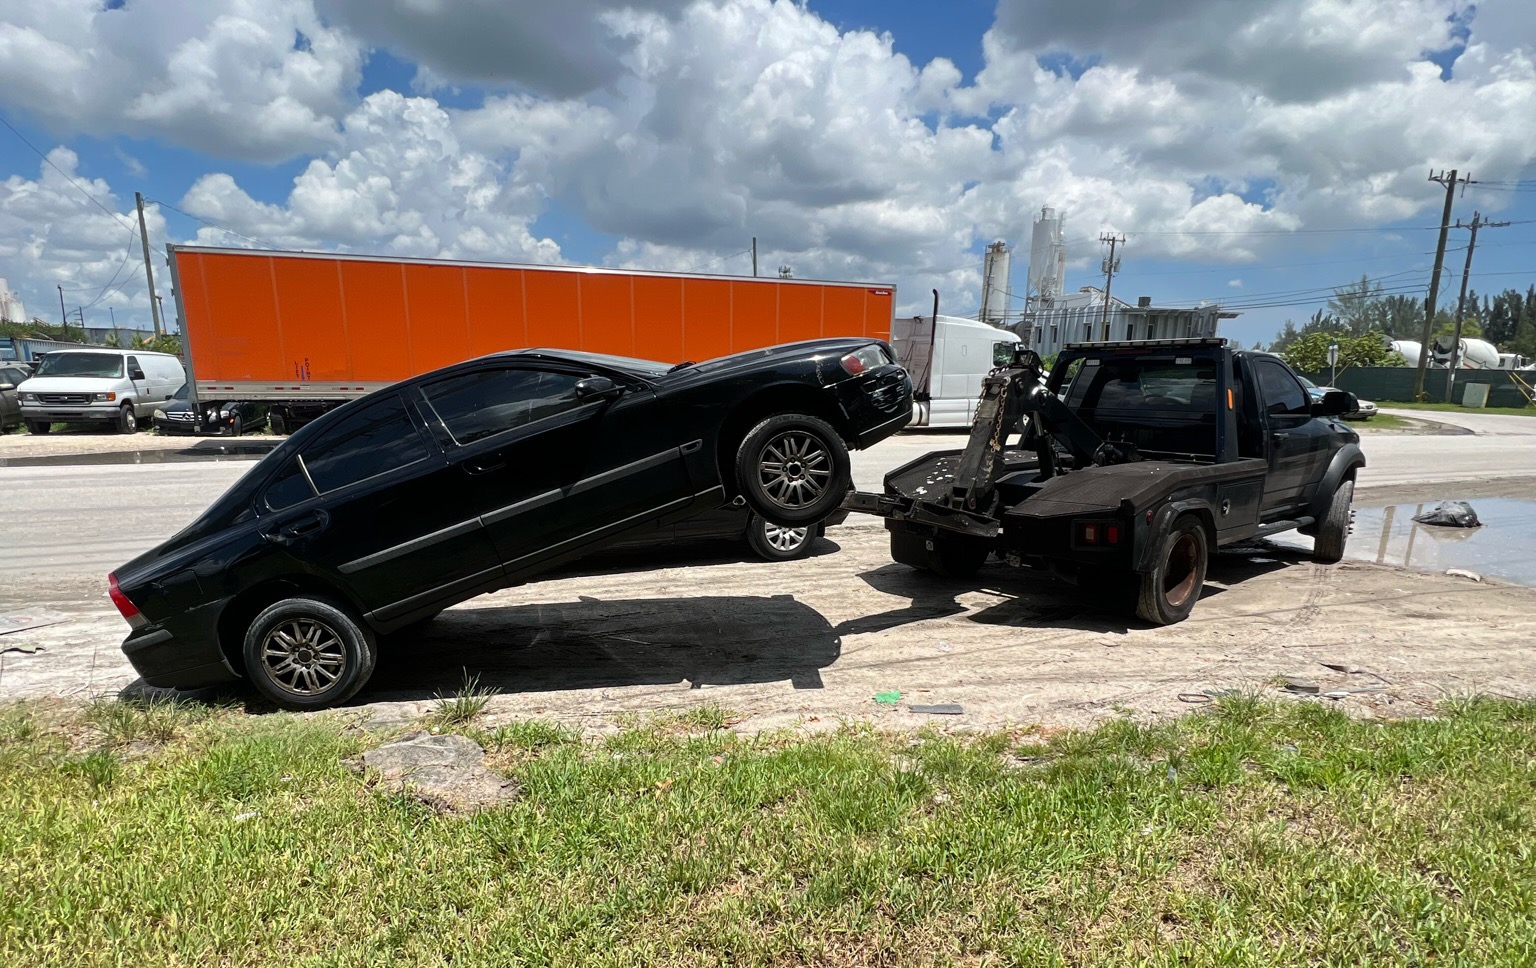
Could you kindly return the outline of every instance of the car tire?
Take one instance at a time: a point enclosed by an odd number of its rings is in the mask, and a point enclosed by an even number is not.
[[[774,524],[756,515],[750,515],[746,533],[748,545],[756,555],[766,561],[787,561],[804,559],[812,553],[819,530],[814,524],[791,528]]]
[[[232,416],[229,431],[229,436],[238,438],[242,436],[244,431],[243,424],[243,418],[237,413]]]
[[[738,449],[735,466],[738,486],[751,511],[779,526],[797,527],[822,521],[841,504],[852,484],[848,449],[833,427],[819,418],[804,414],[780,414],[761,421],[746,435]]]
[[[1354,480],[1344,480],[1333,494],[1329,507],[1323,518],[1318,524],[1314,539],[1313,561],[1322,564],[1333,564],[1342,560],[1349,532]]]
[[[1193,515],[1185,515],[1176,520],[1159,543],[1154,570],[1139,575],[1135,611],[1138,617],[1155,625],[1168,625],[1180,622],[1188,617],[1201,594],[1208,565],[1209,549],[1205,528]]]
[[[135,433],[138,429],[138,420],[135,409],[131,403],[125,403],[120,407],[114,427],[118,433],[127,434]]]
[[[377,648],[373,633],[352,616],[347,609],[320,598],[296,597],[280,600],[262,611],[249,625],[242,648],[246,674],[261,693],[282,708],[301,711],[321,709],[344,702],[364,686],[375,667]]]
[[[48,435],[51,431],[51,423],[46,421],[37,421],[27,420],[24,421],[26,429],[30,434],[39,436]]]

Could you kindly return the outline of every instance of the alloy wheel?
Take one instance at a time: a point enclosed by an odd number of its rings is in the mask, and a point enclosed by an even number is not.
[[[809,529],[804,527],[794,528],[778,526],[764,521],[764,536],[768,544],[776,550],[783,553],[791,553],[797,550],[804,544],[808,537]]]
[[[815,435],[799,429],[777,435],[764,447],[759,465],[759,476],[763,489],[774,502],[785,508],[803,508],[815,502],[824,491],[832,475],[832,461],[826,445]],[[801,531],[805,529],[783,529]]]
[[[271,681],[285,691],[300,696],[313,696],[331,688],[344,673],[347,661],[343,642],[335,630],[325,623],[309,618],[296,618],[281,622],[268,633],[262,644],[261,658],[266,672]]]

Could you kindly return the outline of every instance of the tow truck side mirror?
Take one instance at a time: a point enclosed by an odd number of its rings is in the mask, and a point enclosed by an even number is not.
[[[1314,415],[1321,416],[1337,416],[1355,411],[1358,407],[1358,402],[1354,394],[1345,391],[1334,390],[1326,392],[1323,396],[1322,400],[1313,406]]]

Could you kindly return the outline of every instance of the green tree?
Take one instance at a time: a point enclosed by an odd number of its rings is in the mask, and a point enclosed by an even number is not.
[[[1373,331],[1385,331],[1387,322],[1381,284],[1373,284],[1367,275],[1362,275],[1359,282],[1336,290],[1327,305],[1328,315],[1336,318],[1354,336]]]
[[[1281,353],[1296,341],[1305,336],[1322,332],[1340,332],[1344,327],[1340,320],[1331,314],[1318,309],[1305,324],[1298,329],[1292,321],[1287,320],[1283,329],[1269,347],[1270,352]]]
[[[1381,301],[1382,331],[1390,339],[1404,339],[1418,341],[1422,336],[1425,306],[1423,302],[1414,297],[1399,294],[1385,296]]]
[[[1389,342],[1382,333],[1373,331],[1358,335],[1338,331],[1334,332],[1315,332],[1301,337],[1280,353],[1293,368],[1303,372],[1317,373],[1329,371],[1328,350],[1330,345],[1336,342],[1339,346],[1338,369],[1342,371],[1350,366],[1404,366],[1403,357],[1389,349]]]
[[[1532,286],[1525,297],[1515,335],[1509,342],[1506,349],[1526,357],[1536,357],[1536,286]]]
[[[182,348],[179,335],[166,333],[156,337],[146,337],[135,339],[133,348],[151,351],[180,355]]]

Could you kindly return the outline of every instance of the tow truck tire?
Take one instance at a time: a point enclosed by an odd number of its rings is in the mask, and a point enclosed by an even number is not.
[[[1315,563],[1332,564],[1339,562],[1343,557],[1349,532],[1354,481],[1345,479],[1334,493],[1327,512],[1318,525],[1314,541],[1313,559]]]
[[[362,688],[372,674],[376,662],[377,644],[372,632],[343,607],[321,598],[297,597],[280,600],[262,611],[250,624],[242,646],[246,674],[261,693],[282,708],[302,711],[326,708],[345,701]]]
[[[835,429],[819,418],[805,414],[779,414],[759,422],[744,438],[737,452],[735,466],[738,488],[750,509],[768,522],[788,528],[812,525],[826,518],[842,503],[852,484],[848,449]]]
[[[1139,575],[1139,584],[1135,613],[1140,618],[1155,625],[1171,625],[1186,619],[1199,599],[1208,565],[1208,543],[1204,528],[1195,516],[1186,515],[1177,519],[1162,540],[1153,570]]]

